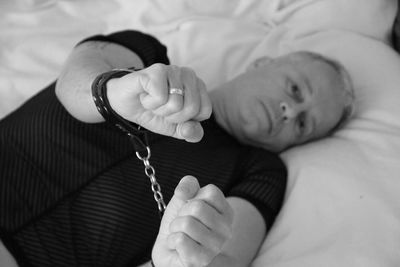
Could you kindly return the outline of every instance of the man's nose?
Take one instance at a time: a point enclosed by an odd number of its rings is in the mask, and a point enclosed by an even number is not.
[[[290,122],[291,120],[296,118],[301,111],[301,109],[300,105],[294,104],[290,104],[286,102],[281,102],[280,105],[281,112],[282,118],[285,123]]]

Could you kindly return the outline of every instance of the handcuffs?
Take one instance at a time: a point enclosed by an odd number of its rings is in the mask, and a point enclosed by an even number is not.
[[[160,217],[161,218],[166,208],[160,185],[157,181],[154,168],[150,163],[151,152],[147,137],[148,131],[140,126],[125,119],[115,112],[112,108],[107,97],[107,89],[106,84],[110,79],[122,77],[138,70],[134,68],[129,68],[127,69],[114,69],[108,72],[98,75],[93,82],[91,87],[93,100],[99,113],[102,115],[106,122],[110,123],[118,128],[129,137],[135,149],[137,158],[143,162],[145,175],[149,178],[154,199],[156,201]]]

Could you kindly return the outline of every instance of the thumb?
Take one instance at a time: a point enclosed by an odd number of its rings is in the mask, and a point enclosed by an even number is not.
[[[178,138],[186,140],[188,142],[199,142],[202,138],[204,134],[204,131],[199,121],[187,121],[182,123],[177,124],[176,129],[176,134]]]
[[[187,175],[181,179],[179,183],[175,189],[173,198],[176,198],[182,201],[186,201],[195,197],[200,188],[200,186],[198,180],[193,176]]]
[[[183,177],[175,189],[173,196],[169,202],[162,218],[160,229],[160,234],[169,234],[169,225],[178,215],[181,208],[185,205],[187,201],[195,197],[200,189],[200,186],[196,178],[190,175]]]
[[[177,263],[179,260],[176,251],[171,250],[168,245],[168,238],[171,234],[170,230],[170,226],[173,221],[177,218],[180,210],[187,202],[189,200],[196,196],[200,188],[199,184],[196,178],[192,176],[184,176],[180,181],[176,188],[173,196],[169,202],[161,221],[159,232],[157,238],[153,247],[152,256],[153,260],[159,265],[159,261],[165,261],[167,266],[182,266],[182,264],[172,264],[168,265],[168,262],[172,262]]]

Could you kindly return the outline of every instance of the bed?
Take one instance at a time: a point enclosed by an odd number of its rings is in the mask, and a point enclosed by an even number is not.
[[[262,55],[276,56],[298,50],[307,50],[322,53],[339,61],[348,69],[354,82],[357,108],[354,119],[344,128],[328,138],[286,151],[281,155],[289,169],[289,179],[283,208],[253,263],[253,267],[271,266],[276,267],[349,266],[372,267],[400,266],[400,58],[395,48],[400,42],[397,38],[400,27],[393,27],[397,13],[397,0],[135,0],[128,1],[120,0],[97,1],[93,0],[59,0],[47,5],[34,5],[34,1],[26,1],[21,6],[10,0],[0,4],[0,118],[5,116],[46,85],[56,78],[63,62],[73,46],[86,36],[129,28],[142,30],[158,37],[168,48],[171,63],[193,67],[205,81],[209,89],[244,70],[251,61]],[[4,248],[0,246],[0,266],[15,266]]]

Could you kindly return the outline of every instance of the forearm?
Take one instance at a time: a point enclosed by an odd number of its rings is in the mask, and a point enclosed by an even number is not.
[[[92,98],[91,89],[91,85],[94,79],[100,74],[116,68],[126,68],[130,67],[143,68],[143,61],[134,53],[121,45],[100,41],[88,41],[75,47],[65,64],[57,81],[56,88],[57,97],[70,114],[80,121],[91,123],[100,122],[104,120],[97,110]]]
[[[249,202],[243,199],[234,197],[231,197],[227,199],[234,211],[233,232],[232,230],[233,235],[231,239],[224,245],[222,253],[216,257],[208,267],[224,266],[235,267],[240,267],[249,266],[256,255],[264,239],[266,232],[266,228],[264,220],[262,216],[256,208]]]

